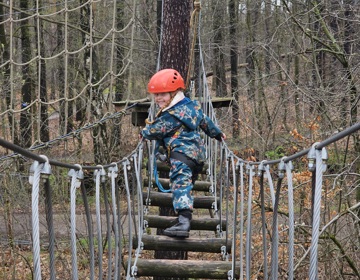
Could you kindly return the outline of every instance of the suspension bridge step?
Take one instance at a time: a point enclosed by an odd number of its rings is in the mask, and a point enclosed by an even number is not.
[[[224,252],[230,253],[231,249],[231,243],[229,239],[226,246],[226,238],[185,238],[174,238],[161,235],[142,235],[143,249],[148,250],[173,251],[188,251],[197,252],[220,253]],[[133,240],[133,246],[136,250],[138,242],[135,236]]]
[[[163,193],[154,191],[150,191],[150,198],[149,205],[153,206],[166,207],[173,207],[172,200],[172,194],[170,193]],[[194,208],[201,209],[214,209],[215,199],[215,197],[211,196],[200,196],[196,195],[195,197],[194,195]],[[145,204],[148,196],[147,192],[143,192],[143,196],[144,202]],[[217,205],[219,208],[219,201],[217,201]]]
[[[194,187],[193,185],[193,190],[196,191],[200,191],[209,192],[212,185],[212,183],[208,181],[196,181]],[[165,189],[169,189],[169,182],[170,180],[166,178],[159,178],[159,181],[161,184]],[[148,178],[144,178],[144,186],[147,186],[149,182],[149,180]],[[152,180],[153,186],[156,186],[155,180],[154,179]]]
[[[173,225],[176,221],[177,217],[171,216],[170,216],[147,215],[143,217],[146,222],[146,226],[152,228],[157,228],[164,229],[168,227]],[[194,218],[194,216],[191,222],[191,230],[200,230],[217,231],[219,226],[220,226],[220,219],[216,218]],[[221,222],[222,228],[221,228],[224,232],[226,229],[226,220],[222,218]]]
[[[138,259],[136,266],[136,276],[144,276],[167,277],[195,278],[212,279],[229,279],[228,276],[232,269],[232,262],[222,261],[215,261],[193,260],[181,260],[159,259],[154,260],[142,259]],[[235,273],[234,277],[239,279],[239,274],[240,268],[238,262],[235,267]]]
[[[166,163],[160,161],[156,161],[157,166],[157,170],[160,171],[169,172],[170,170],[170,166]],[[203,168],[199,173],[202,174],[207,174],[207,173],[209,166],[208,164],[205,164]]]

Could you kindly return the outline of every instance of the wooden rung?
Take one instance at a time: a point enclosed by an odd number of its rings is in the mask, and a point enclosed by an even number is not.
[[[196,181],[194,187],[193,185],[193,190],[196,191],[200,191],[209,192],[212,183],[208,181]],[[169,189],[169,182],[170,180],[166,178],[159,178],[159,181],[163,187],[163,188],[168,189]],[[148,178],[144,178],[144,186],[147,187],[149,182]],[[152,181],[154,187],[156,187],[156,184],[154,178]]]
[[[157,166],[157,170],[160,171],[164,171],[169,172],[170,170],[170,166],[166,163],[159,161],[156,162]],[[207,174],[208,168],[209,168],[208,164],[205,164],[203,168],[199,173],[202,174]]]
[[[167,277],[195,278],[212,279],[229,279],[228,274],[232,269],[232,262],[220,261],[191,260],[181,260],[159,259],[154,259],[150,260],[144,259],[138,259],[136,265],[136,276],[144,276]],[[236,263],[235,268],[235,278],[239,280],[239,274],[240,268],[239,263]]]
[[[143,219],[147,221],[147,226],[151,228],[157,228],[164,229],[172,225],[176,222],[177,217],[171,216],[146,215]],[[220,226],[220,219],[216,218],[194,218],[194,215],[191,221],[191,230],[201,230],[216,231],[218,226],[219,224]],[[226,229],[226,220],[222,218],[221,222],[222,226],[222,230],[225,231]]]
[[[172,200],[172,194],[170,193],[164,193],[152,191],[150,193],[150,204],[148,204],[152,206],[167,207],[173,207]],[[213,204],[215,201],[215,197],[211,196],[194,196],[194,203],[193,207],[199,209],[213,209],[214,205]],[[143,192],[143,196],[144,204],[146,203],[147,196],[147,192]],[[218,205],[219,207],[219,200],[217,200]]]
[[[226,238],[177,238],[169,237],[162,235],[142,235],[143,249],[146,250],[172,251],[183,251],[200,252],[217,253],[222,254],[222,247],[226,245]],[[231,253],[231,240],[228,239],[228,243],[226,247],[223,248],[224,252]],[[133,242],[133,248],[136,249],[138,245],[137,238],[138,237],[134,237]]]

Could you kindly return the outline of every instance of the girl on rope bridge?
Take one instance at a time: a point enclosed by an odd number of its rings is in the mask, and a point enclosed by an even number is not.
[[[148,84],[148,92],[154,95],[155,103],[161,108],[153,121],[146,120],[146,125],[141,134],[142,137],[149,140],[155,140],[167,150],[167,155],[170,165],[170,184],[172,192],[172,198],[174,210],[178,215],[178,221],[175,225],[164,230],[165,235],[173,237],[188,237],[190,229],[190,222],[192,218],[193,200],[191,192],[198,174],[202,169],[205,159],[205,151],[203,139],[201,138],[198,128],[202,129],[209,137],[214,138],[221,141],[226,139],[226,135],[213,123],[209,117],[204,114],[198,102],[191,100],[184,95],[185,86],[184,81],[179,72],[173,69],[163,69],[152,76]]]

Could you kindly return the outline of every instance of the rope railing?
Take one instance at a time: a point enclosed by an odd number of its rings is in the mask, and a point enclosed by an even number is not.
[[[269,274],[270,279],[278,279],[279,264],[278,260],[279,232],[278,226],[279,204],[283,179],[287,177],[288,207],[288,263],[287,274],[289,279],[294,279],[295,266],[294,261],[294,231],[295,221],[293,205],[293,180],[292,176],[293,168],[291,159],[295,159],[307,155],[309,162],[309,169],[316,177],[314,188],[314,196],[312,226],[312,234],[310,251],[309,279],[316,279],[318,275],[318,243],[321,232],[320,223],[322,179],[325,170],[327,157],[326,146],[354,133],[360,129],[360,123],[355,125],[295,155],[285,157],[274,161],[248,162],[235,156],[223,141],[218,151],[220,167],[217,179],[219,188],[214,187],[214,193],[218,199],[225,202],[218,211],[219,216],[226,216],[227,230],[234,233],[231,241],[233,249],[231,257],[225,252],[225,260],[231,259],[233,263],[230,273],[231,279],[235,279],[236,258],[240,261],[240,279],[250,279],[252,274],[251,270],[252,262],[252,223],[254,184],[258,174],[260,184],[263,248],[264,261],[263,270],[265,275]],[[130,277],[136,278],[136,264],[141,252],[141,242],[145,227],[143,217],[147,205],[143,205],[141,176],[142,156],[142,141],[130,155],[117,162],[105,165],[85,166],[59,163],[42,155],[37,155],[0,138],[0,145],[26,157],[35,160],[29,171],[29,179],[32,186],[32,238],[34,279],[41,279],[39,222],[39,206],[40,178],[44,178],[44,187],[48,192],[47,197],[49,236],[50,244],[49,248],[50,258],[50,278],[55,280],[56,274],[54,252],[54,240],[51,200],[51,189],[47,176],[51,174],[51,165],[69,169],[68,175],[71,179],[70,186],[70,228],[72,268],[72,279],[79,279],[77,266],[76,227],[76,190],[82,185],[84,169],[93,170],[96,184],[96,208],[97,250],[93,245],[90,249],[91,279],[95,278],[95,270],[100,277],[103,273],[102,266],[103,245],[100,197],[100,190],[105,195],[106,191],[104,183],[106,179],[106,169],[111,182],[111,203],[104,197],[107,206],[112,205],[112,225],[119,225],[119,212],[116,195],[117,189],[115,181],[120,167],[123,171],[126,198],[128,222],[127,226],[128,230],[127,235],[129,237],[127,251],[132,254],[132,235],[136,232],[138,243],[134,252],[135,262],[131,263],[129,256],[126,274]],[[110,209],[106,208],[108,255],[107,276],[113,271],[116,278],[121,274],[121,253],[119,249],[121,238],[118,226],[110,226]],[[272,212],[271,264],[268,272],[267,265],[267,242],[264,229],[265,225],[265,195],[264,175],[266,175],[269,188],[270,200],[273,207]],[[128,173],[129,168],[133,169],[137,196],[131,196]],[[278,180],[276,190],[274,190],[270,168],[278,163]],[[93,229],[88,224],[89,243],[95,245],[92,235]],[[233,198],[230,197],[230,177],[233,178]],[[232,219],[228,219],[231,199],[233,202]],[[248,194],[246,200],[244,190],[244,179],[247,183]],[[246,244],[243,248],[242,237],[246,228]],[[86,212],[90,212],[85,199],[82,192]],[[111,242],[111,227],[114,231],[114,243]],[[244,213],[247,217],[247,223],[244,228]],[[243,165],[246,165],[247,175],[243,171]],[[237,239],[241,243],[236,251]],[[131,221],[133,216],[137,216],[136,222]],[[234,253],[239,250],[239,257]],[[94,261],[97,253],[98,262]],[[243,263],[246,267],[244,276]],[[88,217],[88,223],[90,223],[92,218]],[[213,166],[214,171],[219,167]],[[259,172],[255,172],[256,166]],[[247,210],[244,209],[247,202]],[[245,259],[243,254],[245,248]],[[229,238],[226,231],[226,238]]]

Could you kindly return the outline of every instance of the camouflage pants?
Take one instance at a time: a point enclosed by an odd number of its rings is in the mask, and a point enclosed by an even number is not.
[[[183,209],[188,209],[193,210],[193,198],[192,194],[193,184],[193,173],[190,167],[186,164],[178,160],[170,158],[170,162],[171,164],[169,176],[170,178],[170,184],[172,191],[173,206],[175,211],[176,212]]]

